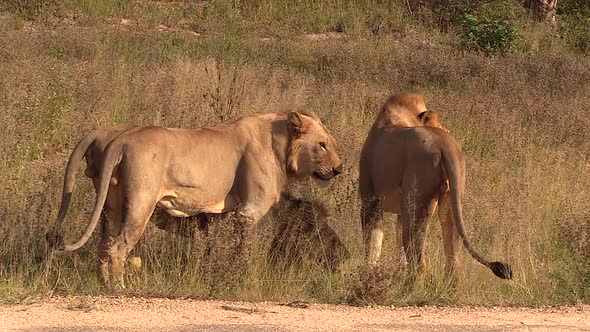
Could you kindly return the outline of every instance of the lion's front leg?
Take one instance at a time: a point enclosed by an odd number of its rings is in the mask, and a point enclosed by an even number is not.
[[[237,230],[238,239],[237,248],[237,254],[247,263],[249,260],[252,244],[253,230],[255,222],[254,218],[249,215],[238,212],[234,221],[234,226]]]
[[[222,217],[220,225],[211,225],[215,228],[209,247],[211,277],[214,288],[219,287],[219,283],[227,283],[229,279],[234,282],[236,277],[243,274],[250,262],[250,255],[253,239],[254,227],[278,200],[280,193],[275,176],[278,176],[275,169],[266,164],[259,163],[258,155],[251,153],[244,155],[236,172],[236,178],[233,191],[227,194],[237,196],[236,201],[241,203],[235,211],[226,213],[227,218]],[[231,235],[220,234],[222,224],[227,225],[225,233]],[[223,261],[228,265],[225,269],[220,268]],[[226,255],[218,255],[225,251]],[[216,241],[221,238],[224,241]]]
[[[262,218],[268,211],[273,204],[266,204],[262,205],[255,204],[257,205],[246,205],[238,210],[234,219],[234,227],[237,231],[237,244],[236,251],[244,264],[247,265],[250,263],[250,259],[255,227]]]
[[[248,261],[252,244],[252,235],[254,230],[254,226],[264,217],[275,203],[279,201],[281,189],[277,187],[277,180],[273,177],[278,175],[272,165],[260,164],[257,154],[248,154],[244,156],[242,167],[237,172],[243,176],[238,182],[236,193],[241,204],[236,211],[235,225],[238,229],[238,238],[237,249],[238,253]]]
[[[202,264],[201,271],[210,283],[210,292],[215,293],[218,291],[225,291],[230,287],[240,282],[241,278],[247,270],[251,260],[251,249],[253,241],[253,234],[254,226],[256,221],[254,217],[242,209],[237,210],[211,216],[209,223],[210,231]]]

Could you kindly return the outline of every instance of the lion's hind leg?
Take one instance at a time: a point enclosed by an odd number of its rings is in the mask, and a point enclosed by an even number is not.
[[[417,280],[421,279],[426,268],[425,249],[425,242],[428,231],[430,218],[436,206],[436,200],[428,195],[406,195],[402,200],[402,213],[400,217],[402,221],[402,240],[410,273],[408,281],[408,287],[413,288]]]
[[[398,263],[400,267],[405,268],[407,267],[408,263],[403,243],[403,233],[404,225],[402,219],[400,215],[395,215],[396,221],[395,219],[396,227],[396,246],[398,258]]]
[[[158,192],[149,188],[159,188],[159,179],[153,179],[152,181],[144,180],[140,188],[129,188],[125,186],[121,217],[121,229],[114,242],[112,242],[109,250],[112,272],[112,279],[118,287],[124,288],[124,283],[123,279],[125,262],[129,253],[140,239],[151,216],[154,211],[157,201]]]
[[[102,212],[101,218],[102,222],[101,237],[98,247],[98,257],[99,265],[98,272],[104,286],[111,287],[111,274],[110,272],[112,264],[110,249],[115,242],[118,235],[121,231],[122,222],[123,198],[121,194],[119,186],[110,186],[107,198],[107,203]]]
[[[440,194],[439,209],[438,213],[441,225],[445,257],[446,261],[445,268],[446,273],[451,282],[451,286],[455,288],[458,281],[457,277],[458,273],[461,269],[461,265],[458,254],[461,243],[461,239],[457,229],[453,215],[451,201],[450,192],[446,192]]]
[[[102,220],[101,240],[98,246],[98,258],[99,264],[98,273],[104,286],[111,287],[110,270],[111,263],[110,253],[110,249],[116,239],[116,235],[120,233],[121,219],[121,209],[106,208],[101,216]]]
[[[120,233],[112,244],[109,249],[109,255],[111,260],[111,264],[113,276],[113,280],[119,287],[124,288],[124,281],[123,279],[125,262],[129,253],[138,241],[143,233],[153,211],[155,204],[151,205],[151,207],[146,205],[143,209],[136,208],[131,211],[128,210],[123,212],[124,224]]]
[[[361,218],[365,249],[365,252],[367,260],[370,265],[375,265],[379,259],[381,252],[383,237],[383,210],[381,201],[377,198],[364,198],[362,203],[361,212]]]

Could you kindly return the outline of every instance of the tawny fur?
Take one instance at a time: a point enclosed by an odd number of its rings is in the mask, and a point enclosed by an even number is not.
[[[328,212],[326,207],[321,202],[314,200],[310,201],[295,197],[288,193],[284,193],[279,204],[273,208],[272,216],[274,227],[274,233],[268,253],[268,257],[272,265],[277,266],[281,263],[290,268],[300,268],[304,262],[318,265],[331,272],[337,271],[345,260],[349,258],[350,254],[335,231],[330,226],[327,222]]]
[[[504,278],[512,278],[512,271],[508,265],[498,262],[490,262],[475,252],[467,238],[463,227],[462,200],[465,189],[465,161],[459,145],[438,121],[438,117],[428,116],[427,121],[422,121],[427,115],[422,97],[415,94],[404,94],[390,97],[383,107],[368,135],[361,153],[359,187],[362,204],[361,220],[367,260],[371,264],[376,264],[380,257],[383,235],[382,227],[383,211],[398,215],[398,234],[401,246],[412,269],[421,274],[425,268],[425,239],[428,229],[429,220],[433,214],[438,204],[442,228],[447,270],[451,276],[459,269],[458,248],[461,240],[468,251],[477,261],[488,267],[498,276]]]
[[[437,114],[427,109],[423,95],[416,93],[404,93],[390,96],[385,102],[378,113],[373,126],[375,128],[393,128],[414,127],[427,126],[440,128],[446,130],[443,125],[439,122]]]
[[[96,193],[98,193],[99,177],[102,169],[101,167],[104,160],[106,147],[111,141],[124,132],[139,127],[134,125],[117,125],[115,126],[96,129],[82,138],[76,146],[69,158],[64,179],[61,204],[58,216],[52,228],[47,232],[46,237],[50,248],[56,248],[63,247],[64,244],[62,232],[62,224],[68,210],[75,183],[76,173],[83,158],[86,160],[86,166],[85,175],[92,180]],[[152,219],[157,227],[168,232],[185,236],[194,236],[196,232],[201,232],[205,226],[203,219],[206,219],[204,215],[200,215],[189,218],[175,218],[165,213],[155,213]],[[109,256],[104,251],[109,248],[98,248],[102,253],[98,256]],[[107,202],[119,199],[115,196],[110,198],[107,194]],[[112,177],[111,182],[112,185],[117,185],[117,179]]]
[[[140,237],[156,206],[175,217],[195,216],[201,213],[220,213],[236,209],[238,217],[254,224],[279,200],[280,194],[287,182],[305,177],[311,177],[321,183],[325,183],[341,172],[342,168],[336,149],[336,143],[314,113],[289,112],[251,115],[238,118],[218,126],[195,129],[180,129],[157,127],[136,127],[122,133],[111,141],[104,151],[104,158],[96,184],[97,198],[90,222],[82,238],[74,244],[64,246],[62,250],[71,251],[80,248],[91,236],[98,222],[102,208],[106,206],[107,220],[100,247],[108,248],[100,256],[100,271],[106,284],[113,280],[122,286],[123,266],[128,254]],[[290,147],[294,144],[300,146],[294,153]],[[68,168],[66,179],[70,178],[72,170]]]
[[[47,232],[46,236],[49,248],[53,249],[63,246],[62,224],[68,210],[75,183],[76,173],[83,158],[85,158],[87,166],[85,173],[86,176],[91,179],[96,190],[98,185],[98,176],[100,172],[100,167],[104,159],[104,151],[106,147],[111,141],[125,131],[138,127],[131,125],[119,125],[114,127],[100,128],[95,130],[83,137],[78,143],[72,152],[69,158],[64,177],[64,181],[60,209],[54,225],[51,230]]]

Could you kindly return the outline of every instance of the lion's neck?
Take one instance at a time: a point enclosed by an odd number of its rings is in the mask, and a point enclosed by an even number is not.
[[[288,173],[287,161],[287,157],[289,149],[290,140],[287,125],[286,115],[285,118],[272,122],[272,147],[276,160],[277,164],[281,170],[282,182],[285,184]]]

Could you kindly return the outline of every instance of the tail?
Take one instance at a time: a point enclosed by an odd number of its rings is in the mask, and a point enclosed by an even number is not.
[[[511,266],[502,262],[490,262],[476,252],[466,235],[463,223],[462,204],[462,198],[465,186],[465,164],[462,153],[458,145],[447,142],[442,143],[442,159],[450,181],[451,199],[453,212],[455,219],[455,223],[464,245],[466,249],[475,260],[491,269],[496,276],[503,279],[512,279],[513,274]]]
[[[67,213],[71,199],[76,177],[76,173],[80,165],[82,159],[88,151],[88,149],[98,136],[98,131],[94,131],[83,138],[76,146],[69,158],[64,177],[62,196],[60,207],[53,229],[46,234],[47,241],[50,248],[59,248],[63,247],[63,238],[61,234],[62,223]]]
[[[101,212],[105,203],[108,191],[110,180],[114,169],[121,159],[122,155],[122,145],[114,141],[109,146],[106,151],[104,162],[99,180],[99,186],[97,192],[95,204],[89,224],[81,239],[75,243],[70,245],[65,245],[63,251],[65,252],[77,250],[85,244],[91,236],[97,225],[100,218]]]

